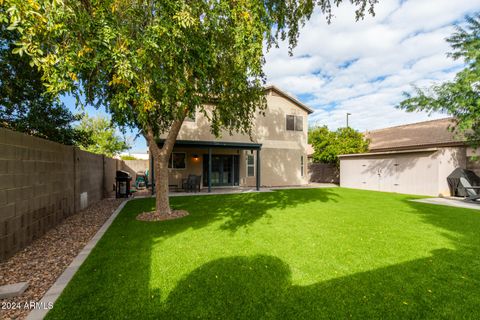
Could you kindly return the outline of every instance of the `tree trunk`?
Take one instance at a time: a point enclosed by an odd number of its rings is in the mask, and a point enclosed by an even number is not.
[[[153,156],[154,162],[155,185],[156,191],[156,207],[155,214],[161,216],[167,216],[171,214],[171,209],[169,203],[168,165],[169,159],[171,154],[183,121],[183,119],[173,121],[172,125],[164,142],[163,148],[159,148],[155,140],[155,135],[151,129],[147,130],[146,138],[149,143],[150,154]]]
[[[168,162],[170,155],[166,156],[162,156],[159,152],[159,155],[154,158],[154,165],[156,196],[156,214],[161,215],[170,215],[171,211],[169,204],[169,198],[168,175]]]

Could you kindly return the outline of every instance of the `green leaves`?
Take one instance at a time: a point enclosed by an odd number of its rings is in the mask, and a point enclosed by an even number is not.
[[[116,132],[116,127],[105,117],[100,116],[94,117],[89,117],[88,115],[84,115],[77,127],[77,129],[87,133],[90,138],[87,142],[80,146],[81,149],[87,151],[112,157],[129,148],[129,146]]]
[[[8,30],[8,23],[0,23],[0,83],[0,126],[15,130],[65,144],[73,144],[82,143],[85,138],[84,132],[72,128],[72,123],[78,119],[54,96],[48,93],[41,79],[43,74],[37,70],[29,56],[22,53],[27,52],[27,45],[19,41],[20,35],[15,31]]]
[[[300,26],[308,19],[316,5],[330,18],[332,4],[338,5],[342,0],[296,1],[273,0],[209,1],[164,0],[140,1],[112,0],[101,1],[47,0],[4,0],[7,11],[0,13],[0,18],[8,20],[14,29],[20,33],[23,45],[16,50],[18,54],[27,53],[41,70],[49,92],[55,95],[67,92],[77,94],[83,89],[86,96],[86,103],[107,107],[114,121],[122,125],[131,125],[158,135],[169,130],[174,120],[181,120],[194,110],[207,114],[211,121],[211,131],[217,136],[224,130],[249,134],[255,114],[266,106],[263,89],[266,80],[263,70],[265,49],[281,39],[289,39],[291,49],[295,46]],[[358,9],[359,16],[373,7],[375,0],[350,0]]]
[[[345,154],[362,153],[368,151],[369,141],[365,139],[363,135],[351,128],[340,128],[335,131],[329,131],[327,127],[325,126],[311,129],[308,134],[309,143],[313,145],[314,151],[313,158],[314,162],[333,163],[339,166],[339,160],[338,155]]]

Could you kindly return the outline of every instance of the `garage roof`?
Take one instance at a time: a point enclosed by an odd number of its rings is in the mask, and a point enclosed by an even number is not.
[[[449,130],[455,123],[453,118],[445,118],[443,119],[433,120],[410,124],[369,131],[365,133],[366,138],[370,139],[370,144],[369,148],[371,152],[395,150],[400,150],[422,148],[433,147],[456,146],[465,145],[465,139]]]
[[[387,155],[408,154],[409,153],[421,153],[434,152],[440,150],[437,148],[422,148],[424,149],[419,148],[421,149],[400,150],[395,151],[373,152],[366,153],[348,154],[339,155],[338,157],[340,158],[359,157],[370,157],[382,155],[384,156]]]

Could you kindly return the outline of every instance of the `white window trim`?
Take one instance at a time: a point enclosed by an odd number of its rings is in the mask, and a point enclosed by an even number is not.
[[[246,176],[249,177],[255,177],[256,175],[255,160],[255,156],[252,154],[247,154],[246,157]],[[253,158],[253,164],[250,165],[248,162],[250,156],[251,157]],[[253,169],[253,175],[249,175],[249,167],[252,167]]]

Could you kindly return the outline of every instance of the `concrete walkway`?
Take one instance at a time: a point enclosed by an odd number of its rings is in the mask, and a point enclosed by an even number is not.
[[[412,200],[410,201],[425,203],[431,204],[448,206],[464,208],[479,210],[480,210],[480,202],[476,203],[466,202],[460,198],[425,198],[427,199],[422,199]]]
[[[213,187],[210,193],[209,193],[207,188],[202,188],[200,192],[169,191],[169,197],[182,196],[203,196],[207,195],[230,194],[252,193],[257,192],[271,192],[276,190],[297,189],[325,188],[331,188],[338,187],[338,185],[330,183],[310,183],[310,184],[298,186],[272,187],[263,187],[257,191],[255,187]],[[151,191],[146,189],[136,193],[133,196],[133,198],[138,198],[151,197]]]

